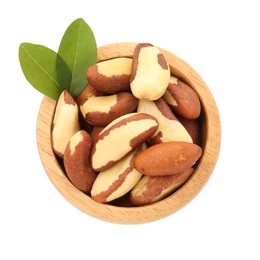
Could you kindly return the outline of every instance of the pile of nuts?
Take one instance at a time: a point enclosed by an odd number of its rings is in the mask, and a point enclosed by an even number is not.
[[[52,126],[52,144],[55,154],[61,158],[68,178],[76,188],[90,196],[94,200],[101,203],[113,203],[117,205],[137,206],[148,205],[158,201],[173,193],[190,178],[194,171],[194,165],[202,154],[202,149],[199,145],[200,131],[198,120],[201,112],[201,106],[199,98],[195,91],[186,83],[172,75],[167,61],[161,51],[156,47],[147,43],[141,43],[136,46],[133,54],[133,58],[121,57],[100,62],[91,66],[87,71],[86,75],[89,82],[86,88],[74,99],[67,90],[63,91],[57,103]]]

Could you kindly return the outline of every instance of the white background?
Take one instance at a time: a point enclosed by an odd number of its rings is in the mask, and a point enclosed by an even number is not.
[[[260,191],[259,184],[260,166],[259,88],[260,62],[260,17],[259,1],[248,0],[226,1],[139,1],[86,1],[49,1],[11,1],[0,1],[0,89],[1,93],[0,104],[0,151],[0,259],[163,259],[260,259]],[[43,96],[30,86],[21,72],[18,57],[18,47],[21,42],[39,43],[57,50],[62,36],[68,25],[78,17],[84,18],[94,31],[98,46],[110,43],[127,41],[148,42],[173,52],[191,65],[203,77],[214,96],[219,109],[222,127],[222,140],[220,156],[214,171],[206,186],[192,202],[176,213],[161,220],[139,225],[127,225],[113,224],[93,218],[81,212],[64,199],[49,180],[42,166],[38,153],[36,141],[36,122],[38,112]]]

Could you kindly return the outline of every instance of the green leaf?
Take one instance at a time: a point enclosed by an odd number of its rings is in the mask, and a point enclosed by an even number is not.
[[[62,38],[59,48],[58,53],[68,66],[71,72],[71,79],[64,82],[64,71],[61,70],[60,63],[60,58],[57,59],[57,77],[59,82],[63,81],[64,86],[70,93],[74,98],[84,89],[87,84],[86,74],[87,68],[97,62],[97,50],[96,41],[93,33],[91,29],[88,25],[82,18],[78,18],[69,25]]]
[[[22,43],[19,47],[19,58],[21,67],[25,77],[33,87],[45,95],[57,100],[59,96],[63,89],[60,86],[57,80],[56,70],[56,66],[57,54],[52,50],[44,46],[35,44],[27,43]]]

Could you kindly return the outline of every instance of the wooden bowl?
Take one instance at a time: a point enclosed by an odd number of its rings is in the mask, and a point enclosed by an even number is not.
[[[206,183],[212,172],[217,161],[220,147],[221,133],[219,116],[217,107],[212,94],[203,80],[188,64],[178,57],[168,51],[161,49],[170,65],[171,73],[189,84],[196,91],[200,98],[202,105],[201,125],[202,127],[202,142],[203,154],[198,164],[195,172],[192,176],[181,188],[171,195],[161,201],[148,206],[134,207],[126,207],[103,204],[94,201],[88,196],[76,189],[67,178],[62,168],[58,162],[51,146],[51,128],[56,102],[48,97],[44,97],[39,111],[37,125],[37,139],[38,147],[41,159],[46,172],[53,184],[66,199],[79,209],[92,216],[109,222],[129,224],[136,223],[143,223],[159,219],[174,213],[185,205],[197,195]],[[136,43],[117,43],[104,46],[98,48],[98,61],[119,57],[132,57]]]

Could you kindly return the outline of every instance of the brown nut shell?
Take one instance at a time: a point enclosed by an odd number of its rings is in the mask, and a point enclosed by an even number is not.
[[[137,154],[145,148],[144,143],[143,145],[134,150],[128,154],[106,170],[99,173],[97,178],[94,183],[91,192],[91,196],[95,201],[103,203],[109,202],[119,198],[123,196],[133,188],[143,175],[137,171],[134,167],[134,160]]]
[[[177,78],[171,75],[170,82],[165,93],[163,97],[173,110],[185,118],[190,119],[195,119],[199,117],[201,111],[201,107],[200,100],[196,92],[188,85],[184,82]]]
[[[133,95],[127,92],[122,92],[113,95],[105,96],[91,97],[84,102],[80,107],[81,112],[86,121],[87,122],[95,126],[104,127],[120,116],[133,112],[137,108],[138,101]]]
[[[201,130],[199,118],[195,119],[187,119],[180,116],[178,116],[178,118],[182,125],[183,125],[190,135],[193,141],[193,143],[200,145],[201,141]]]
[[[159,201],[178,189],[181,186],[190,178],[194,171],[192,167],[178,174],[173,175],[161,176],[143,176],[142,178],[132,190],[130,196],[130,200],[134,206],[139,206],[148,205]]]
[[[102,131],[103,131],[104,127],[93,127],[93,128],[90,135],[91,135],[92,143],[96,143],[97,139],[98,141],[99,135]]]
[[[118,93],[122,91],[126,91],[130,89],[130,78],[132,62],[132,58],[120,57],[121,58],[116,58],[100,62],[89,67],[86,74],[87,78],[92,85],[98,90],[105,93],[109,94],[113,94]]]
[[[158,122],[154,117],[144,113],[132,113],[125,115],[118,118],[109,124],[99,135],[96,142],[93,146],[92,150],[91,157],[92,168],[97,171],[102,171],[106,169],[114,164],[129,152],[136,148],[148,139],[154,134],[158,127]]]
[[[201,147],[197,145],[192,143],[182,142],[167,142],[154,145],[141,152],[135,159],[135,168],[140,172],[145,175],[152,176],[160,176],[177,174],[186,170],[195,164],[195,163],[200,157],[202,153]]]
[[[77,102],[78,106],[80,106],[88,99],[95,96],[100,96],[104,95],[104,93],[96,89],[89,83],[87,85],[82,91],[76,98],[76,104]]]
[[[66,148],[64,155],[64,166],[68,177],[74,186],[78,189],[85,193],[89,194],[97,175],[90,166],[89,158],[92,144],[91,138],[89,134],[84,130],[80,130],[75,134],[71,138]]]
[[[158,130],[156,132],[149,140],[149,144],[154,144],[163,142],[176,141],[192,142],[192,138],[182,124],[178,120],[175,116],[172,111],[164,100],[161,98],[155,101],[143,100],[139,100],[138,107],[137,111],[149,114],[155,117],[159,124]]]

